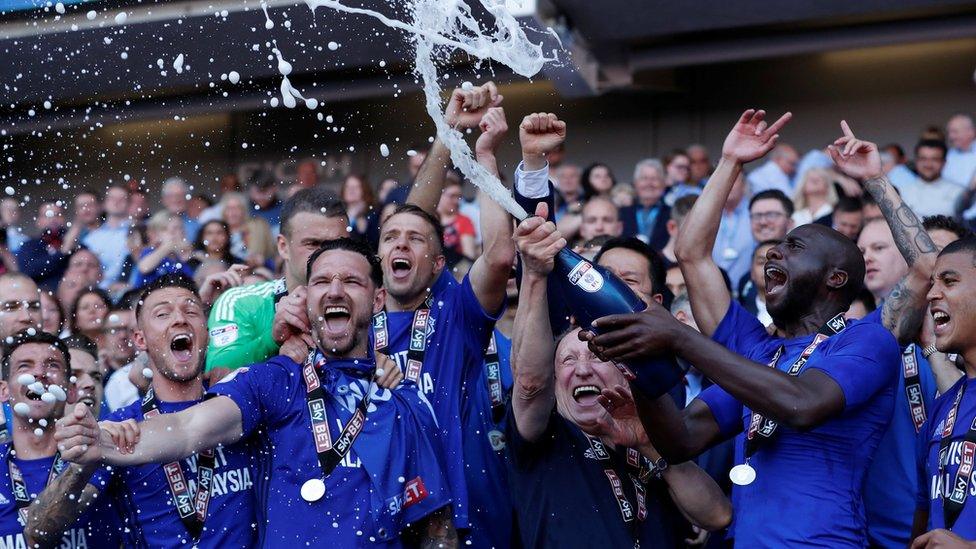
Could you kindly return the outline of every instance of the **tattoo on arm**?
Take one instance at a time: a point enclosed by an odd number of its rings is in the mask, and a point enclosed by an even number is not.
[[[98,495],[97,489],[87,483],[95,469],[72,464],[59,476],[53,480],[38,496],[28,509],[28,518],[24,533],[28,547],[36,548],[59,547],[64,534]]]
[[[425,534],[421,543],[420,547],[424,549],[457,549],[459,542],[457,533],[453,523],[451,510],[450,506],[445,506],[428,517]]]

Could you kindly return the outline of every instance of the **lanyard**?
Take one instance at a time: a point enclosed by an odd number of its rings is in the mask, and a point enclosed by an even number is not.
[[[430,307],[433,295],[429,295],[425,301],[414,311],[407,355],[407,364],[404,374],[405,378],[415,383],[419,381],[422,370],[427,344],[427,333],[430,316]],[[390,355],[390,339],[387,313],[385,310],[374,315],[373,323],[374,341],[374,352]]]
[[[206,521],[216,463],[214,451],[210,449],[201,451],[197,454],[197,484],[195,493],[191,492],[190,487],[179,460],[162,465],[169,486],[174,505],[186,529],[195,540],[199,539]],[[161,414],[153,389],[150,387],[142,401],[141,406],[144,420]]]
[[[918,362],[915,353],[915,344],[910,344],[903,350],[901,358],[902,362],[905,388],[907,400],[911,417],[913,421],[916,433],[918,433],[926,420],[926,413],[922,391],[920,377]]]
[[[19,468],[16,464],[11,454],[13,445],[11,444],[7,454],[8,471],[11,483],[12,492],[14,496],[18,515],[18,520],[21,526],[26,526],[28,515],[28,509],[34,499],[30,495],[23,476]],[[56,452],[52,466],[45,487],[49,484],[67,468],[67,462],[61,458],[60,452]]]
[[[976,457],[976,417],[964,437],[960,451],[960,463],[950,490],[950,486],[945,486],[943,490],[943,513],[946,527],[951,530],[963,509],[968,495]],[[953,429],[958,418],[958,411],[964,394],[968,385],[968,379],[961,386],[958,392],[946,418],[940,440],[938,478],[943,479],[949,459],[949,451]]]
[[[497,424],[501,421],[504,415],[506,407],[505,395],[501,375],[500,363],[495,334],[493,332],[485,356],[485,368],[489,394],[491,405],[491,410],[493,422]]]
[[[747,459],[756,453],[763,444],[773,438],[778,428],[778,422],[772,419],[764,417],[760,413],[752,411],[746,442],[746,455]],[[813,353],[820,344],[831,336],[837,334],[845,328],[846,324],[843,314],[838,314],[823,325],[818,331],[813,340],[803,351],[800,356],[789,368],[786,373],[791,376],[798,376]],[[779,359],[785,350],[785,346],[780,345],[769,364],[770,368],[776,368]]]
[[[323,475],[323,480],[329,476],[351,449],[354,442],[363,429],[373,388],[374,368],[369,375],[370,382],[367,386],[363,397],[358,403],[353,415],[342,429],[337,440],[333,443],[330,433],[328,416],[325,404],[326,395],[320,377],[321,368],[326,364],[326,358],[317,350],[313,350],[308,355],[303,365],[303,377],[307,388],[306,399],[311,418],[311,424],[317,456]]]
[[[636,499],[636,509],[625,492],[623,484],[617,471],[612,467],[607,467],[603,470],[619,508],[623,521],[628,525],[635,540],[635,544],[639,544],[638,535],[639,524],[646,519],[647,513],[645,484],[649,483],[654,468],[649,460],[633,448],[626,448],[627,473],[634,487]],[[589,444],[588,452],[598,461],[611,461],[611,454],[602,441],[583,432]]]

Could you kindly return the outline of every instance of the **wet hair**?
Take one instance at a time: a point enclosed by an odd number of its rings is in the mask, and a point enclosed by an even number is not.
[[[779,201],[785,210],[787,217],[791,217],[794,212],[794,203],[788,196],[779,190],[772,189],[759,192],[752,197],[749,203],[749,209],[750,211],[755,203],[760,200],[771,199]]]
[[[439,219],[415,204],[405,203],[396,206],[394,210],[387,218],[387,220],[398,214],[410,214],[418,216],[427,222],[434,230],[439,244],[443,245],[444,233],[444,228]]]
[[[379,257],[375,254],[367,242],[359,239],[345,237],[342,238],[324,241],[320,247],[314,252],[309,257],[306,268],[306,281],[310,278],[313,265],[322,254],[329,251],[340,250],[348,251],[362,255],[367,261],[370,267],[369,275],[377,288],[382,287],[383,283],[383,276],[381,264]]]
[[[334,193],[322,187],[317,186],[311,188],[303,189],[297,192],[285,201],[282,207],[280,218],[280,232],[287,237],[292,233],[290,223],[291,219],[300,213],[312,213],[330,218],[347,217],[346,207]]]
[[[86,336],[80,334],[76,334],[62,339],[62,340],[69,350],[74,349],[82,351],[90,355],[93,359],[98,360],[98,349],[96,343]]]
[[[621,248],[633,251],[647,259],[651,282],[652,294],[659,294],[663,296],[664,306],[668,307],[673,296],[666,285],[666,268],[664,259],[658,252],[636,237],[617,237],[606,242],[594,258],[594,263],[599,263],[600,258],[609,250]]]
[[[105,305],[106,309],[106,314],[112,307],[113,303],[109,294],[104,290],[95,286],[88,286],[80,291],[72,306],[70,315],[68,319],[68,325],[71,333],[77,333],[77,314],[81,301],[85,296],[93,294],[99,297]]]
[[[10,375],[10,359],[12,354],[21,346],[34,343],[51,345],[61,352],[65,360],[65,373],[70,374],[70,356],[67,345],[55,335],[41,331],[35,331],[31,334],[31,329],[27,329],[12,336],[4,342],[3,347],[2,370],[0,370],[0,374],[4,380],[8,380]]]
[[[168,288],[181,288],[190,292],[195,296],[199,298],[198,288],[193,280],[185,275],[180,273],[169,273],[158,278],[143,287],[138,300],[135,305],[135,314],[137,322],[139,318],[142,308],[150,295],[157,291]]]
[[[933,139],[921,139],[916,145],[914,150],[916,158],[918,155],[918,151],[922,148],[932,148],[939,149],[942,153],[943,160],[946,158],[948,149],[944,141]]]
[[[935,215],[926,217],[922,221],[923,226],[926,231],[937,230],[944,230],[953,233],[960,239],[965,238],[973,234],[971,230],[955,219],[944,215]]]

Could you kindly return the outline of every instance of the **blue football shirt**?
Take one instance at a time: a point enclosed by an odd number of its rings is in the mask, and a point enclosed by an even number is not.
[[[253,547],[259,537],[253,488],[257,469],[252,452],[245,440],[232,445],[215,449],[215,467],[206,521],[197,548],[239,547]],[[173,503],[171,490],[162,464],[147,464],[133,467],[112,467],[116,482],[112,486],[112,492],[120,503],[127,531],[127,547],[172,547],[192,544],[192,540]],[[144,420],[140,400],[115,412],[108,418],[112,421]],[[185,477],[192,493],[196,494],[197,478],[196,455],[179,461]],[[163,414],[179,412],[201,401],[174,402],[157,401],[158,409]]]
[[[230,380],[211,386],[209,394],[229,397],[241,410],[245,437],[260,430],[265,445],[262,451],[263,468],[256,480],[258,504],[265,523],[260,546],[271,548],[316,545],[334,547],[401,546],[399,535],[407,525],[420,522],[426,516],[452,502],[439,462],[442,452],[430,435],[438,429],[429,404],[413,383],[405,382],[392,392],[365,381],[374,366],[371,360],[329,360],[321,377],[323,390],[331,397],[325,402],[334,442],[369,386],[372,391],[365,424],[347,456],[325,480],[326,495],[314,503],[303,500],[299,490],[306,481],[323,476],[316,453],[301,366],[285,356],[280,356],[242,370]]]
[[[964,376],[950,389],[936,400],[930,417],[919,439],[922,455],[920,459],[918,506],[929,510],[928,530],[948,527],[944,519],[943,495],[951,492],[961,460],[963,444],[966,435],[976,420],[976,382]],[[953,526],[952,531],[967,540],[976,540],[976,473],[970,478],[964,507]],[[951,439],[946,457],[948,462],[944,469],[944,476],[939,479],[939,450],[947,416],[961,387],[966,387],[951,434]]]
[[[757,472],[757,478],[751,485],[733,487],[734,522],[730,531],[739,547],[863,547],[868,543],[862,489],[867,469],[892,415],[899,364],[898,345],[891,333],[875,322],[849,321],[847,328],[819,345],[804,367],[819,369],[837,383],[845,396],[845,409],[840,415],[804,433],[780,424],[777,436],[753,455],[750,462]],[[780,345],[786,346],[777,368],[786,371],[811,342],[814,335],[785,339],[769,335],[757,319],[734,301],[712,337],[735,353],[768,365]],[[714,384],[699,396],[709,407],[724,436],[735,437],[735,463],[744,463],[744,432],[748,427],[751,411],[719,386]]]
[[[880,442],[873,461],[868,470],[864,493],[870,542],[882,547],[904,547],[909,545],[918,489],[917,458],[917,435],[905,387],[904,358],[899,364],[894,410],[891,423]],[[929,364],[924,358],[918,345],[913,345],[914,360],[918,370],[922,401],[928,418],[936,395],[936,383]],[[881,323],[881,306],[862,320]]]
[[[97,470],[88,483],[99,490],[99,494],[94,502],[63,535],[61,549],[119,548],[121,541],[118,514],[112,501],[104,492],[107,486],[108,474],[104,468]],[[23,534],[24,527],[20,524],[7,462],[7,458],[11,449],[11,443],[0,445],[0,529],[0,547],[18,548],[27,547]],[[23,476],[26,487],[33,500],[46,487],[49,475],[54,462],[54,455],[45,458],[31,459],[13,459]]]
[[[479,475],[467,476],[465,469],[465,432],[462,427],[463,392],[466,386],[475,385],[482,372],[484,356],[495,322],[502,311],[498,311],[493,315],[482,308],[467,276],[459,283],[445,270],[440,275],[431,288],[432,301],[427,330],[427,342],[422,370],[417,378],[417,384],[432,404],[439,427],[437,434],[446,452],[445,466],[454,502],[455,525],[462,529],[469,526],[469,491],[489,492],[491,480]],[[389,349],[398,366],[409,376],[407,358],[414,311],[387,312]],[[492,452],[487,436],[473,434],[469,444],[482,445],[477,454]],[[476,485],[468,487],[466,478],[470,478]]]

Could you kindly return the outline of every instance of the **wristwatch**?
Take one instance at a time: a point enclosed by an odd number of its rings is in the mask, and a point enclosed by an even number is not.
[[[921,350],[923,357],[927,359],[933,354],[938,351],[934,343],[926,346]]]
[[[661,478],[664,472],[669,466],[668,462],[662,457],[660,457],[652,463],[652,467],[650,472],[651,476],[657,478]]]

